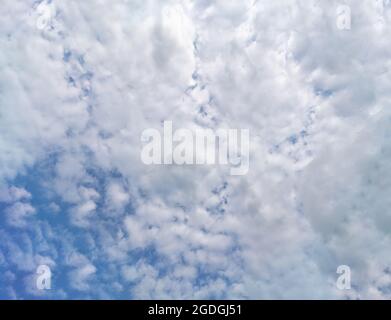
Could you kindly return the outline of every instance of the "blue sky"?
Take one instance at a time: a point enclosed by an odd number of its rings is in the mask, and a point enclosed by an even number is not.
[[[2,0],[0,8],[0,232],[0,299],[268,299],[273,298],[390,299],[391,278],[390,159],[390,51],[391,13],[389,1],[344,1],[343,14],[349,14],[350,27],[341,29],[340,1],[298,0],[257,1],[117,0],[105,2],[95,0],[63,1]],[[172,121],[176,128],[194,129],[250,129],[250,169],[244,176],[230,176],[229,166],[145,166],[140,159],[141,133],[148,128],[162,128],[163,121]],[[336,287],[337,267],[345,264],[351,268],[351,290],[340,290]],[[51,290],[38,290],[36,269],[41,265],[49,265],[52,275]]]

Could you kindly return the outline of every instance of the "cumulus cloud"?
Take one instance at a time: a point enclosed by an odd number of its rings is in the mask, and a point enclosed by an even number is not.
[[[66,298],[390,298],[390,269],[389,166],[390,47],[389,42],[391,9],[388,1],[344,1],[351,8],[352,24],[350,30],[340,30],[336,22],[339,1],[295,0],[261,1],[140,1],[59,1],[3,0],[0,10],[0,57],[0,209],[0,272],[7,275],[1,282],[0,296],[18,298],[36,294],[32,275],[44,257],[53,262],[53,288],[44,297]],[[147,128],[161,129],[164,120],[173,121],[175,127],[193,129],[243,128],[251,131],[250,169],[247,175],[233,178],[225,166],[145,166],[140,160],[140,133]],[[350,265],[353,275],[351,291],[338,291],[335,285],[337,266]]]

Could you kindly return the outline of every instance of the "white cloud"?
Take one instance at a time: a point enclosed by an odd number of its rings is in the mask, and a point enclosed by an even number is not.
[[[26,190],[24,188],[20,188],[12,186],[8,188],[6,188],[0,189],[0,202],[9,203],[21,200],[28,200],[31,198],[31,194]]]
[[[63,228],[83,227],[85,244],[94,250],[64,263],[74,269],[69,273],[72,288],[89,294],[91,278],[108,282],[95,258],[119,271],[126,285],[115,280],[95,290],[105,295],[123,290],[141,298],[199,298],[212,297],[255,298],[346,297],[335,289],[336,267],[346,263],[353,269],[355,287],[347,296],[355,298],[389,298],[389,270],[391,262],[386,253],[390,245],[389,192],[389,105],[390,6],[377,11],[371,2],[344,1],[352,10],[352,28],[341,32],[336,25],[336,1],[202,1],[195,3],[191,1],[52,1],[56,12],[45,29],[36,28],[38,15],[31,1],[2,0],[1,13],[0,65],[4,68],[0,78],[0,182],[6,186],[0,190],[2,217],[12,227],[27,227],[27,221],[38,224],[44,217],[29,203],[34,190],[7,186],[6,182],[47,160],[47,176],[37,178],[57,197],[55,210]],[[140,161],[140,133],[147,128],[159,128],[163,120],[171,120],[177,127],[250,128],[252,148],[249,175],[230,178],[226,167],[146,167]],[[24,257],[29,270],[33,268],[35,251],[40,246],[31,238],[24,247],[11,238],[6,242],[12,252],[11,263],[22,269],[21,261]],[[151,250],[156,261],[144,261]],[[70,239],[66,238],[69,248],[74,249]]]
[[[30,204],[20,202],[16,202],[18,203],[15,203],[11,206],[6,208],[5,211],[5,216],[6,214],[8,224],[15,227],[26,227],[28,222],[26,220],[29,216],[34,215],[36,212],[35,208],[30,205]]]
[[[92,275],[96,272],[96,268],[91,264],[86,264],[70,272],[69,275],[70,283],[71,287],[80,291],[87,291],[93,289],[89,287],[88,281]]]

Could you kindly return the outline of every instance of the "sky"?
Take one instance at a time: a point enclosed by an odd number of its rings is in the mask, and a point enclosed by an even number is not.
[[[162,0],[66,0],[0,0],[0,218],[0,299],[391,299],[391,109],[391,42],[391,2],[387,0],[243,0]],[[161,128],[164,121],[172,121],[176,127],[196,129],[241,128],[250,131],[250,165],[247,175],[230,176],[229,167],[214,165],[144,165],[140,159],[141,133],[147,128]],[[337,267],[347,265],[351,271],[351,289],[342,291],[337,285]],[[37,267],[47,265],[51,272],[50,290],[37,288]]]

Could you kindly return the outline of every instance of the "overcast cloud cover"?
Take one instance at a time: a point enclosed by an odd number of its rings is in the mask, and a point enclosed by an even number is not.
[[[8,299],[39,298],[51,299],[228,298],[338,298],[391,298],[391,73],[391,1],[255,0],[244,1],[60,0],[44,1],[22,0],[0,0],[0,297]],[[170,120],[180,128],[250,128],[251,139],[250,168],[246,176],[230,176],[228,166],[144,166],[140,160],[140,133],[147,128],[161,128],[163,120]],[[52,273],[52,290],[38,290],[35,284],[37,267],[42,264],[50,266]],[[340,291],[335,286],[338,265],[349,265],[352,272],[352,290]],[[350,5],[352,19],[351,30],[337,29],[337,7],[342,4]],[[44,20],[43,7],[53,10],[50,19]]]

